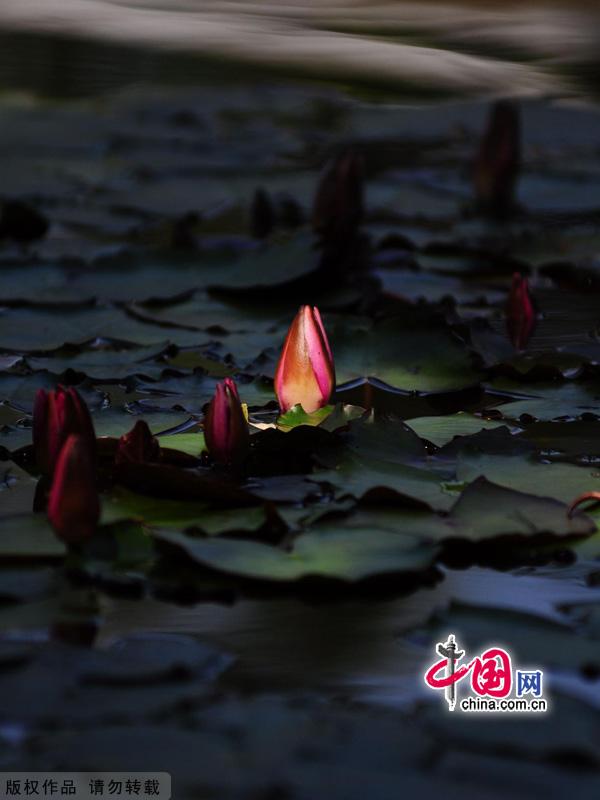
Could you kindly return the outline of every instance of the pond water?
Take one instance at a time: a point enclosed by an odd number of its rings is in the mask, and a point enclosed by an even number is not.
[[[219,81],[226,75],[248,78],[248,67],[270,74],[310,78],[422,97],[443,94],[482,94],[528,95],[597,92],[600,10],[593,0],[565,3],[543,0],[528,2],[371,2],[364,0],[265,3],[257,0],[230,2],[118,2],[114,0],[47,0],[23,3],[18,0],[4,0],[0,9],[0,29],[5,32],[0,58],[3,85],[27,84],[40,91],[85,93],[122,82],[170,79],[192,81],[204,76]],[[163,56],[168,52],[187,55],[180,63]],[[40,34],[34,40],[22,34]]]

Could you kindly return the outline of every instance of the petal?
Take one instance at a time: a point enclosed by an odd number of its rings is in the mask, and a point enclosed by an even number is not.
[[[311,332],[314,332],[314,342],[309,344],[309,350],[310,358],[318,385],[320,389],[323,399],[322,406],[328,403],[335,386],[335,375],[333,358],[331,350],[323,324],[317,306],[312,309],[311,323]]]
[[[214,396],[205,415],[204,429],[206,446],[213,459],[218,463],[223,464],[237,463],[242,460],[246,453],[249,442],[249,433],[246,421],[239,398],[237,387],[232,379],[228,378],[217,385]]]
[[[82,541],[92,536],[96,529],[100,515],[100,505],[96,482],[96,477],[93,457],[88,448],[86,439],[77,435],[70,435],[64,445],[57,460],[48,503],[48,517],[59,538],[70,543]]]
[[[320,337],[313,322],[310,308],[303,305],[296,316],[287,335],[277,368],[275,378],[275,388],[281,409],[285,412],[297,404],[301,404],[306,412],[310,413],[325,405],[327,401],[319,384],[309,353],[309,338],[323,352],[323,347]]]

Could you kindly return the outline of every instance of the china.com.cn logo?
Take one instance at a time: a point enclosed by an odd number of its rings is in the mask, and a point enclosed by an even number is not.
[[[543,712],[548,708],[546,699],[542,695],[543,673],[540,669],[528,670],[514,670],[514,677],[510,654],[504,649],[499,647],[491,647],[464,664],[458,665],[465,655],[465,651],[458,648],[454,635],[450,634],[446,642],[438,643],[435,650],[441,659],[430,666],[424,676],[425,683],[432,689],[444,691],[444,695],[450,711],[454,711],[457,704],[460,710],[465,712],[482,711],[515,712]],[[469,677],[471,694],[458,701],[458,684]],[[514,688],[515,696],[510,696]]]

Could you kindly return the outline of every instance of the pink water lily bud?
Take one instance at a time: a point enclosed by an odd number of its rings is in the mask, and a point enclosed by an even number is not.
[[[304,305],[299,310],[289,329],[277,367],[275,375],[275,390],[282,412],[286,412],[299,403],[306,413],[311,413],[328,404],[335,388],[335,371],[332,353],[318,308]]]
[[[60,386],[55,390],[47,391],[43,389],[37,390],[33,412],[33,445],[37,466],[45,475],[51,475],[62,447],[70,434],[78,434],[86,439],[90,452],[95,454],[96,440],[93,424],[88,408],[75,388],[71,387],[67,389]]]
[[[82,435],[70,434],[63,446],[57,460],[48,500],[47,516],[59,539],[69,543],[78,543],[90,538],[96,530],[100,516],[100,504],[96,481],[95,453],[90,450],[89,440]]]
[[[327,165],[318,185],[313,205],[313,214],[312,219],[314,232],[328,241],[341,241],[354,234],[357,230],[363,217],[364,195],[364,159],[352,150],[343,153]]]
[[[487,126],[482,138],[475,166],[474,179],[474,187],[478,203],[481,209],[494,216],[506,216],[514,206],[514,193],[520,166],[520,126],[518,108],[514,103],[507,101],[499,101],[492,107]]]
[[[507,326],[508,335],[514,347],[520,350],[524,349],[529,341],[534,330],[536,322],[536,312],[531,297],[527,279],[519,273],[514,273],[506,308]]]
[[[207,450],[217,464],[225,465],[240,464],[247,454],[250,439],[248,425],[243,411],[235,382],[231,378],[227,378],[216,386],[215,394],[208,407],[204,421],[204,433]]]
[[[129,432],[120,437],[115,457],[115,464],[128,463],[144,463],[156,461],[160,458],[160,446],[158,441],[152,434],[146,422],[140,419]]]

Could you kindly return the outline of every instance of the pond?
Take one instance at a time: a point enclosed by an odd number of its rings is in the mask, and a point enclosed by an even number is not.
[[[569,509],[579,496],[600,491],[600,310],[600,113],[597,105],[599,14],[596,3],[280,2],[110,2],[103,0],[3,1],[0,14],[0,630],[0,770],[170,771],[179,798],[397,798],[401,792],[466,798],[597,796],[600,786],[599,512],[590,500]],[[78,476],[74,495],[100,491],[101,517],[90,540],[67,545],[45,519],[51,479],[31,445],[35,398],[60,386],[74,387],[90,411],[98,441],[94,487]],[[451,634],[469,662],[493,645],[511,654],[514,670],[542,671],[545,713],[464,713],[423,679]],[[313,414],[292,405],[285,415],[277,367],[284,338],[301,302],[319,307],[335,364],[335,382]],[[224,378],[235,378],[252,436],[242,464],[222,466],[204,433],[204,410]],[[140,420],[150,427],[149,455],[119,464],[118,441]],[[458,702],[474,692],[468,678],[456,684]]]

